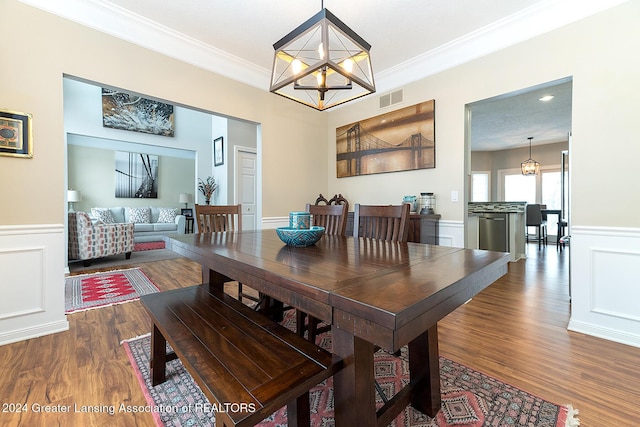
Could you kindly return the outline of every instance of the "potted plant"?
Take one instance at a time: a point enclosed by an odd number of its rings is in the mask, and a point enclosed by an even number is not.
[[[210,204],[210,200],[215,190],[217,189],[218,185],[215,181],[215,178],[211,176],[208,176],[205,181],[199,178],[198,188],[200,192],[205,196],[205,202],[208,206]]]

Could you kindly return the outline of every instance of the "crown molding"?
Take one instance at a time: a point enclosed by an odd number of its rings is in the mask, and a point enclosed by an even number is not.
[[[556,29],[624,3],[629,0],[544,0],[521,11],[395,66],[376,73],[376,92],[385,92],[449,69]],[[105,0],[18,0],[24,3],[157,52],[268,92],[270,77],[270,70],[208,45],[128,11]]]
[[[393,67],[376,74],[377,92],[384,92],[424,78],[533,38],[624,3],[629,0],[546,0],[532,6],[425,53]]]
[[[18,0],[24,3],[88,27],[190,64],[240,82],[265,90],[269,89],[270,74],[269,70],[180,33],[104,0],[63,0],[59,1],[43,0]]]

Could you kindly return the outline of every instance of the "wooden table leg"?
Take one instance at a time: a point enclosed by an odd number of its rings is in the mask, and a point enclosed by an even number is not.
[[[151,373],[152,385],[155,386],[165,381],[166,371],[166,340],[154,323],[151,339]]]
[[[224,283],[231,281],[228,277],[206,267],[207,266],[202,266],[202,283],[208,283],[210,288],[211,289],[220,290],[224,291]]]
[[[438,340],[437,323],[424,333],[409,343],[409,361],[411,382],[417,381],[412,400],[412,406],[416,409],[431,417],[435,416],[441,406]]]
[[[334,375],[335,427],[368,426],[377,426],[375,399],[374,370],[374,345],[354,336],[345,330],[332,327],[332,339],[333,353],[341,357],[345,366]]]

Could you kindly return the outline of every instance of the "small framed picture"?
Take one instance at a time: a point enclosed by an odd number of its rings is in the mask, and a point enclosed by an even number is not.
[[[223,137],[218,137],[220,138],[216,138],[213,142],[213,148],[214,166],[219,166],[224,164],[223,140]]]
[[[0,155],[14,157],[33,158],[32,128],[32,115],[28,113],[24,113],[4,110],[0,110]]]
[[[190,208],[182,208],[181,211],[181,215],[185,216],[186,217],[193,217],[193,210]]]

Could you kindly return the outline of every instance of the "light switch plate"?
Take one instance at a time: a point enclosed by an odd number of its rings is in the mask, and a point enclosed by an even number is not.
[[[457,202],[458,200],[458,191],[454,191],[456,190],[452,191],[451,192],[451,201],[453,202]]]

